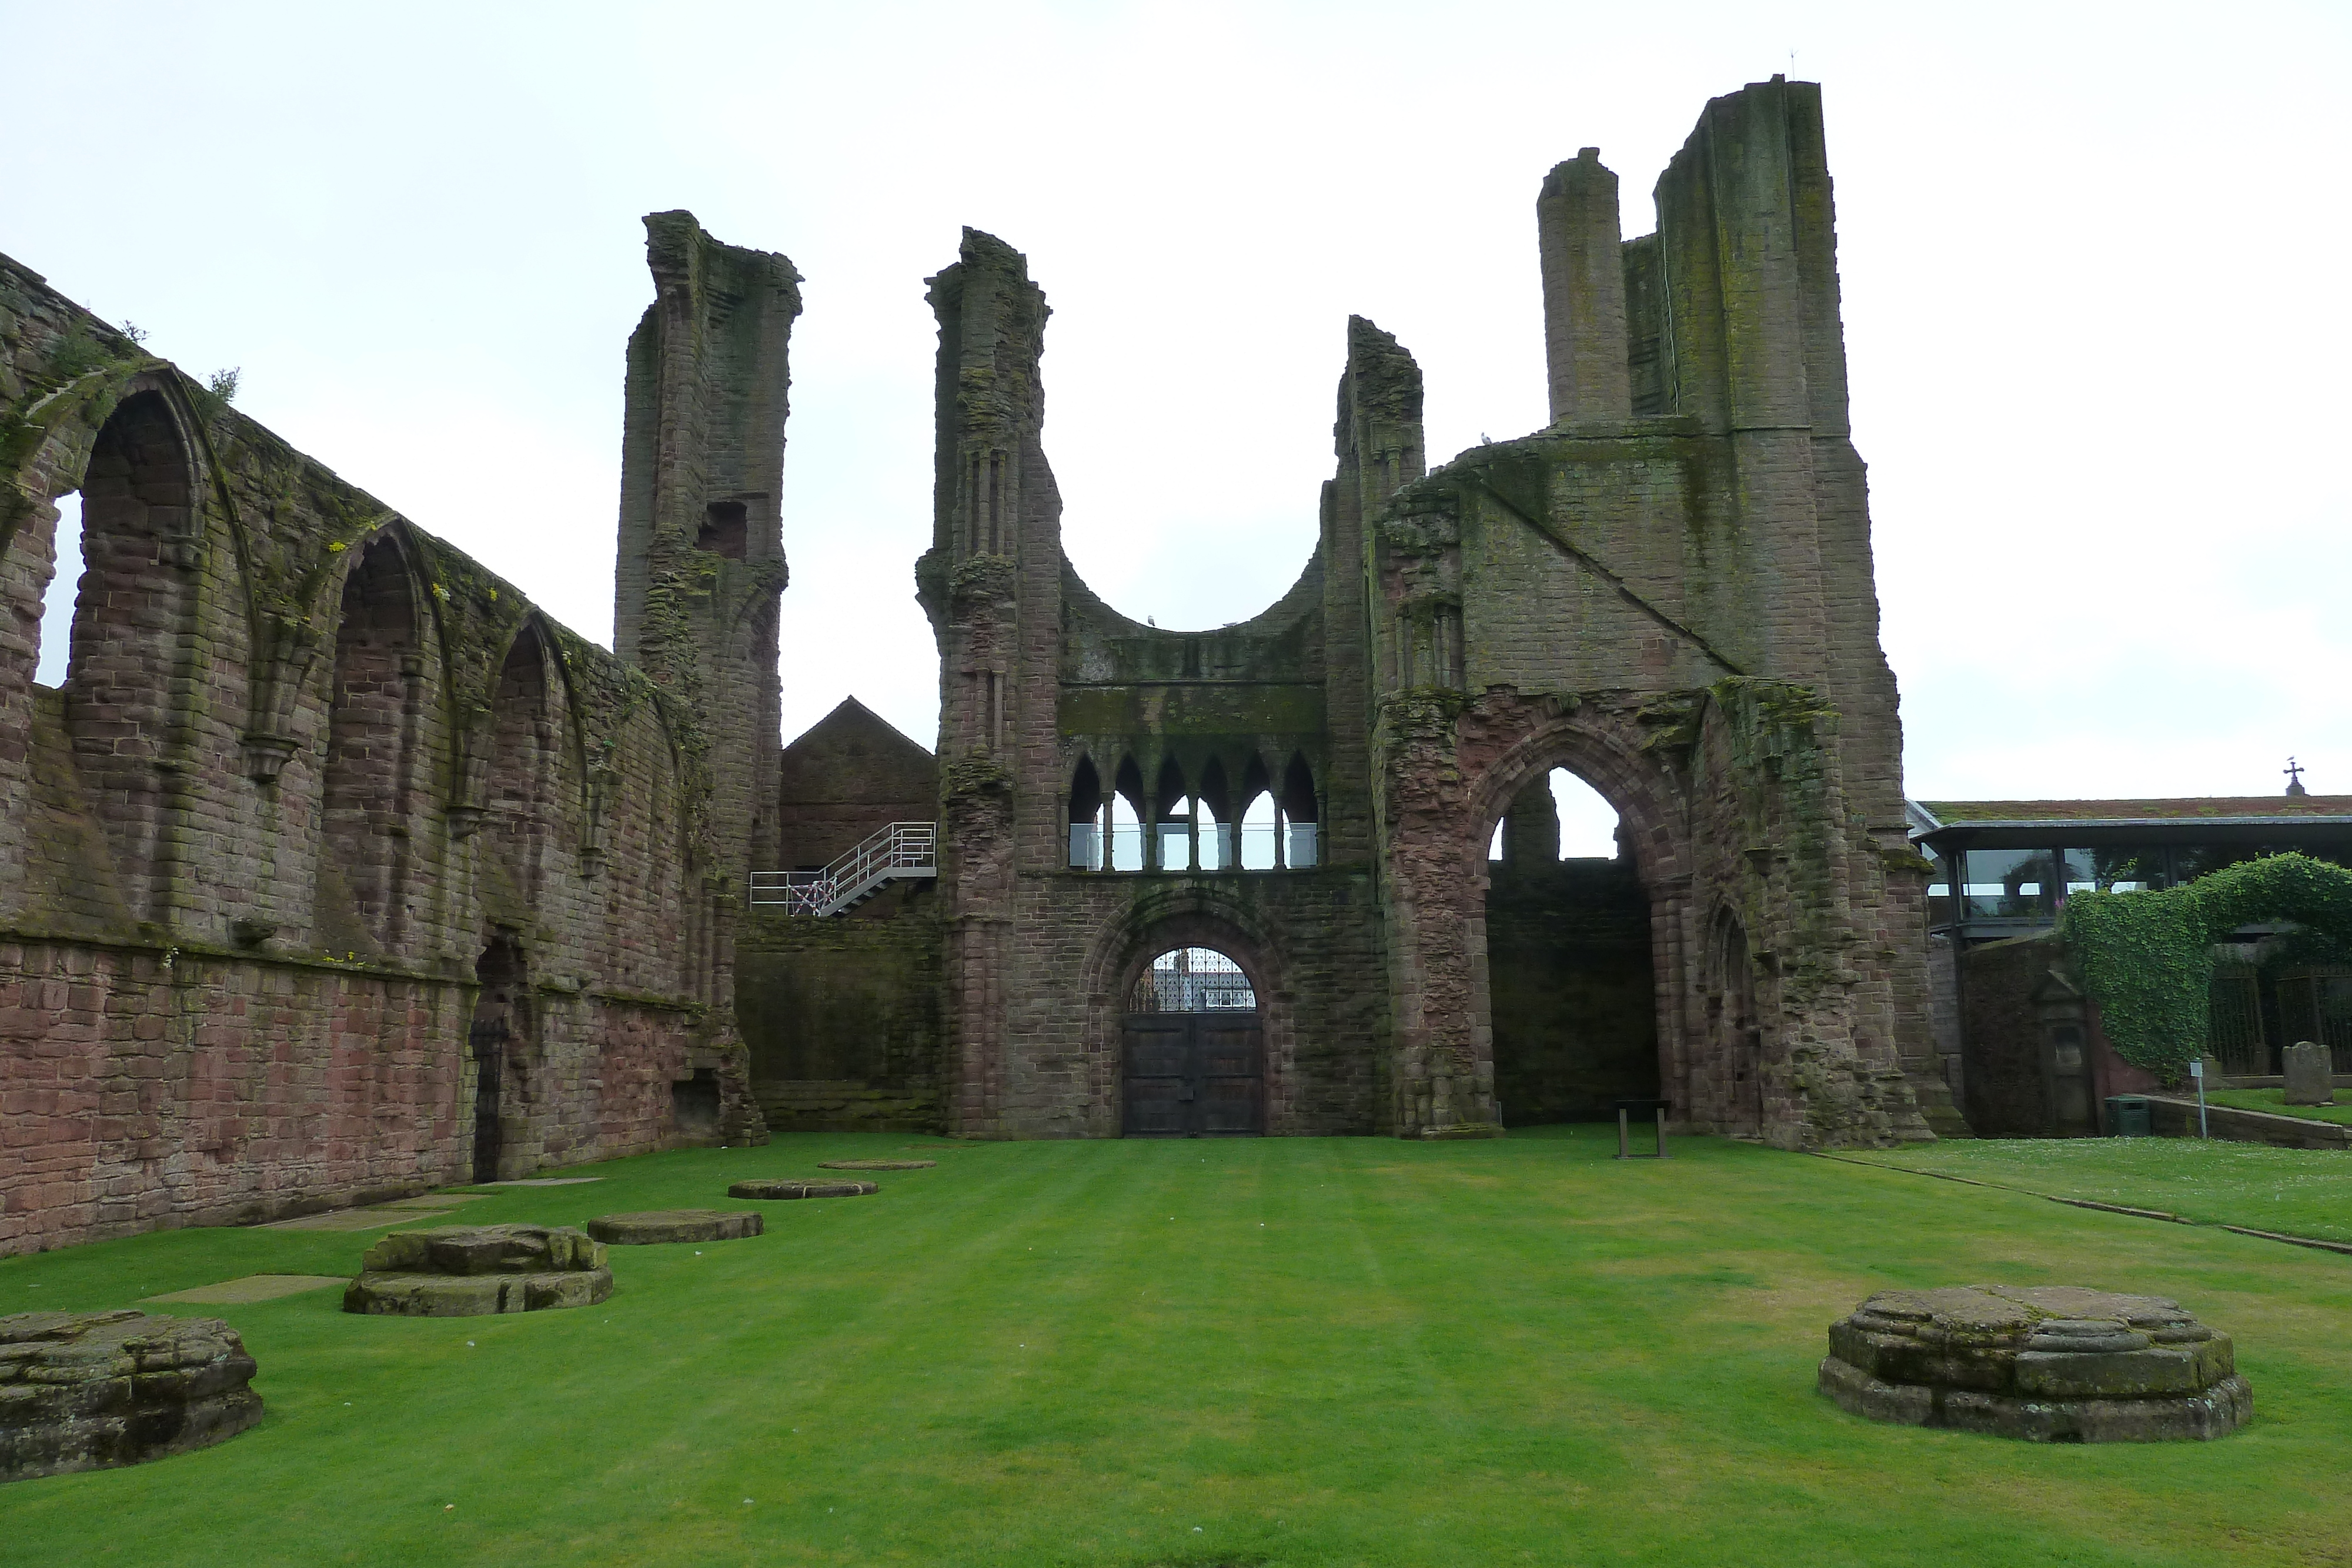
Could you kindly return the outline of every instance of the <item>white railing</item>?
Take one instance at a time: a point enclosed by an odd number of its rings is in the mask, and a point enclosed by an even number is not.
[[[749,903],[753,908],[780,908],[790,915],[829,916],[861,904],[895,880],[936,877],[938,825],[930,821],[889,823],[819,872],[753,873],[750,878]]]

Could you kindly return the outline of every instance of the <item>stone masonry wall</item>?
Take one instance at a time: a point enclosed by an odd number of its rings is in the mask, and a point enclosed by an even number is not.
[[[1272,1126],[1454,1136],[1496,1134],[1496,997],[1526,1002],[1521,936],[1489,925],[1484,847],[1515,797],[1555,765],[1576,771],[1620,810],[1646,915],[1657,1083],[1684,1124],[1801,1147],[1883,1143],[1958,1127],[1927,1023],[1923,866],[1904,837],[1894,684],[1879,649],[1862,470],[1849,443],[1831,198],[1817,88],[1776,78],[1714,101],[1656,187],[1657,234],[1622,239],[1614,179],[1591,148],[1553,172],[1538,201],[1554,423],[1521,440],[1484,444],[1427,472],[1418,366],[1391,335],[1352,318],[1318,550],[1291,593],[1260,617],[1213,632],[1161,633],[1103,606],[1061,558],[1059,500],[1042,449],[1044,296],[1012,247],[968,230],[957,263],[931,281],[940,328],[935,537],[917,580],[941,647],[942,914],[951,1129],[975,1135],[1103,1135],[1117,1131],[1118,990],[1144,947],[1189,936],[1233,954],[1261,985]],[[1296,763],[1310,772],[1322,861],[1312,874],[1257,872],[1083,871],[1066,865],[1075,794],[1122,795],[1150,822],[1177,799],[1244,800]]]
[[[1657,1023],[1648,899],[1634,866],[1617,861],[1550,859],[1549,863],[1490,863],[1486,925],[1496,1092],[1505,1126],[1610,1119],[1614,1098],[1655,1095],[1658,1090]]]
[[[818,920],[757,913],[743,922],[737,946],[737,1014],[749,1048],[752,1090],[773,1130],[944,1130],[948,1051],[941,1016],[940,928],[935,888],[907,883],[843,917]]]
[[[0,1250],[64,1244],[128,1228],[292,1211],[434,1182],[608,1156],[678,1139],[670,1086],[707,1070],[725,1086],[720,1138],[761,1135],[732,1027],[728,930],[737,894],[713,865],[708,726],[685,702],[541,615],[520,592],[282,442],[14,262],[0,267]],[[473,1062],[466,1042],[480,957],[497,943],[520,954],[530,1001],[504,1073],[499,1171],[471,1173]],[[34,685],[42,597],[54,567],[57,496],[82,491],[85,559],[63,689]]]

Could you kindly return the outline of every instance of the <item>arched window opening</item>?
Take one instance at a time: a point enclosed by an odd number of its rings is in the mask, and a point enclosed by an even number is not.
[[[1202,871],[1222,871],[1234,868],[1234,828],[1232,796],[1223,762],[1213,758],[1203,770],[1194,819],[1198,866]]]
[[[1286,864],[1293,868],[1312,868],[1319,862],[1318,841],[1319,810],[1313,779],[1303,755],[1295,754],[1286,767],[1279,806],[1286,829],[1282,844]]]
[[[54,504],[58,514],[54,534],[54,570],[43,599],[35,682],[49,688],[62,688],[68,676],[72,643],[71,630],[84,564],[82,543],[84,506],[79,491],[56,497]]]
[[[1172,757],[1164,761],[1159,774],[1156,799],[1154,867],[1165,871],[1190,871],[1192,867],[1192,806],[1182,772]]]
[[[1253,871],[1276,869],[1276,809],[1271,790],[1262,788],[1249,795],[1249,802],[1239,820],[1239,858],[1241,869]]]
[[[1551,771],[1549,780],[1559,827],[1559,859],[1612,859],[1618,856],[1622,837],[1619,813],[1595,788],[1564,768]]]
[[[1090,758],[1081,758],[1074,775],[1068,808],[1068,865],[1075,870],[1099,871],[1104,868],[1104,840],[1102,818],[1105,801],[1099,776]]]
[[[510,892],[527,906],[535,904],[541,883],[545,842],[553,820],[552,796],[558,729],[551,696],[544,645],[535,625],[526,625],[516,638],[502,666],[493,704],[493,731],[487,807],[499,847],[514,883]]]
[[[323,885],[340,880],[349,896],[360,939],[377,945],[396,944],[408,836],[402,831],[413,808],[409,765],[420,720],[421,667],[415,660],[415,601],[399,545],[388,537],[370,545],[345,581],[340,606],[326,762],[321,846]]]
[[[697,548],[733,560],[744,560],[747,556],[748,530],[748,508],[743,501],[728,500],[709,502],[706,509],[706,517],[698,531]]]
[[[1213,948],[1192,946],[1172,949],[1157,956],[1140,976],[1131,995],[1128,1010],[1132,1013],[1169,1013],[1254,1011],[1258,1005],[1255,990],[1241,966],[1229,956]]]
[[[1109,863],[1112,871],[1137,873],[1144,869],[1145,850],[1143,828],[1144,793],[1139,768],[1131,756],[1123,759],[1115,779],[1113,798],[1109,806]]]
[[[81,570],[76,590],[63,700],[66,727],[89,796],[110,803],[100,817],[129,901],[145,918],[168,919],[169,878],[157,863],[169,854],[160,821],[175,774],[158,768],[173,725],[174,688],[195,602],[193,579],[201,557],[195,544],[194,468],[173,412],[161,392],[144,390],[124,399],[98,432],[81,488]],[[226,648],[215,656],[224,664],[233,656]]]
[[[1615,860],[1622,837],[1618,814],[1597,790],[1566,768],[1554,768],[1522,789],[1489,840],[1488,862],[1505,862],[1516,869],[1532,871],[1563,860]]]

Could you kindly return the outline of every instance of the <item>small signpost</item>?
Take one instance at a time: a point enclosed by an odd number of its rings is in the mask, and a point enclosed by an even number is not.
[[[2203,1059],[2193,1059],[2189,1064],[2189,1073],[2196,1085],[2198,1101],[2200,1133],[2200,1138],[2210,1138],[2207,1124]]]

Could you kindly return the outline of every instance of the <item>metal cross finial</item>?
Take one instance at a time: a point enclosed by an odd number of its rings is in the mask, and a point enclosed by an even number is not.
[[[2291,755],[2288,766],[2283,771],[2291,779],[2285,792],[2290,796],[2303,796],[2307,794],[2307,789],[2300,782],[2301,767]]]

